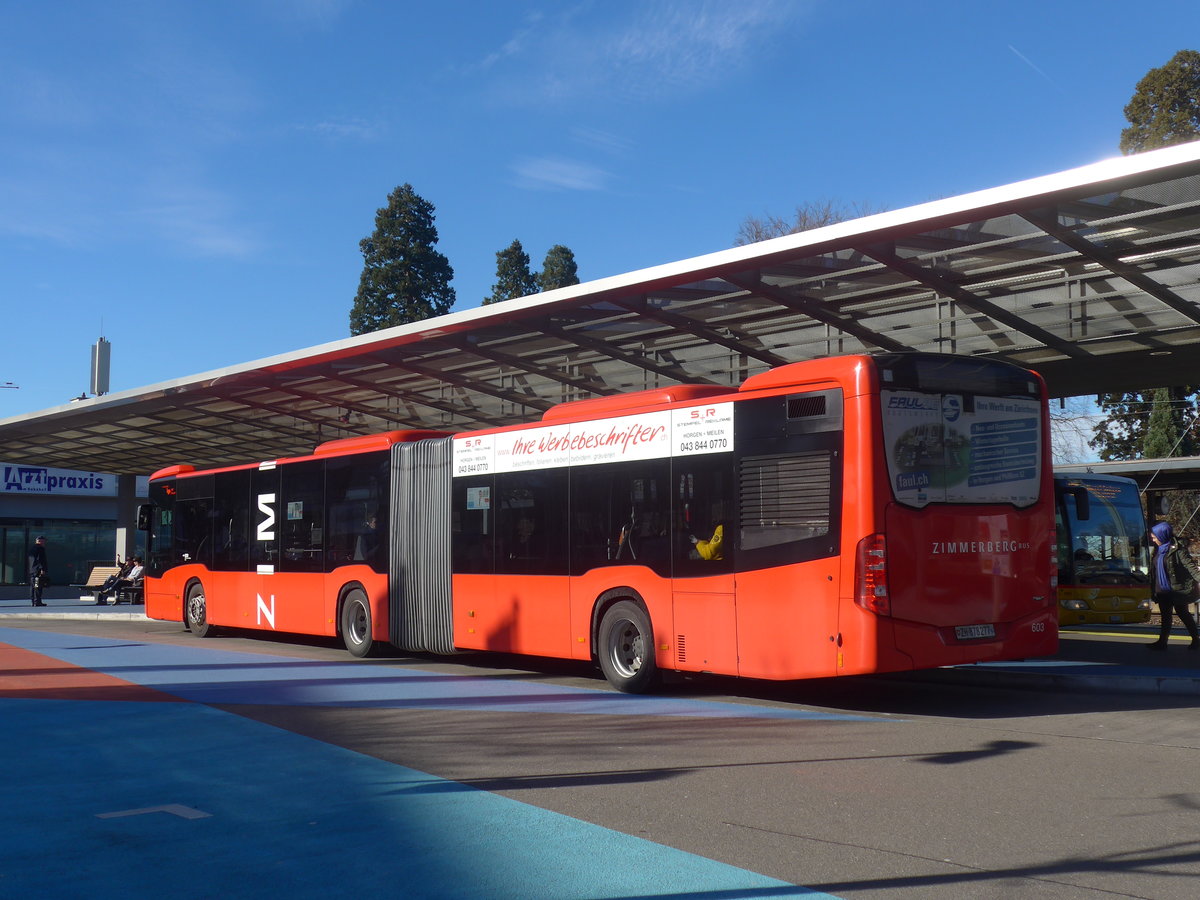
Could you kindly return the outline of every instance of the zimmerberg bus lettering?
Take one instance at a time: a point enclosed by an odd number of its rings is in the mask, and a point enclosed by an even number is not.
[[[269,608],[260,594],[256,594],[257,602],[257,623],[260,627],[265,617],[271,630],[275,628],[275,595],[270,595],[270,604]]]
[[[931,546],[931,555],[969,554],[978,553],[1000,553],[1013,552],[1029,549],[1031,545],[1027,542],[1009,541],[932,541]]]
[[[271,506],[276,501],[276,495],[272,493],[258,495],[258,507],[265,517],[257,526],[257,540],[262,541],[270,541],[275,539],[273,528],[275,521],[275,513]]]

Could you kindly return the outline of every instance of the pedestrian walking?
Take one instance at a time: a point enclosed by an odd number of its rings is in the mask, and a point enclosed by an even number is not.
[[[1157,547],[1154,557],[1153,570],[1154,598],[1158,605],[1161,617],[1160,634],[1158,640],[1148,645],[1149,650],[1166,650],[1173,621],[1173,613],[1178,615],[1191,637],[1190,650],[1200,649],[1200,632],[1195,619],[1188,608],[1193,599],[1197,584],[1200,580],[1200,571],[1181,541],[1176,540],[1172,526],[1167,522],[1158,522],[1151,530],[1151,538]]]

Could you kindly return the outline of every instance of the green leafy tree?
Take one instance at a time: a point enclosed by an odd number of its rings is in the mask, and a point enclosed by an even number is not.
[[[1200,136],[1200,53],[1192,50],[1180,50],[1164,66],[1151,70],[1138,82],[1134,95],[1124,109],[1125,117],[1131,124],[1121,132],[1120,147],[1121,153],[1128,154],[1189,142]]]
[[[576,260],[572,251],[564,245],[554,245],[547,253],[543,263],[543,268],[537,279],[541,291],[547,291],[579,283]]]
[[[484,298],[483,305],[499,302],[513,298],[527,296],[538,292],[538,281],[530,271],[530,258],[524,250],[519,240],[515,240],[507,248],[496,253],[497,263],[497,281],[493,286],[491,294]]]
[[[391,192],[387,206],[377,210],[374,233],[360,242],[364,263],[359,286],[350,314],[350,334],[357,335],[445,314],[455,303],[455,291],[450,285],[454,273],[446,257],[435,249],[438,240],[433,205],[416,194],[411,185],[406,183]]]

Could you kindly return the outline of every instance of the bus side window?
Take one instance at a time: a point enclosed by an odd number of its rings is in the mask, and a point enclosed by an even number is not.
[[[495,534],[493,497],[495,493],[494,478],[488,476],[480,478],[455,479],[452,490],[451,532],[452,540],[452,572],[463,574],[488,574],[493,571]]]
[[[496,571],[529,574],[568,574],[567,535],[567,473],[564,468],[536,473],[511,473],[497,476],[498,505],[496,512]]]
[[[173,564],[186,563],[200,563],[208,566],[212,563],[213,491],[213,475],[206,475],[180,480],[177,484],[174,525],[175,524]]]
[[[286,466],[283,470],[282,499],[278,507],[282,536],[281,569],[288,571],[324,571],[324,520],[325,460],[315,460]]]
[[[388,501],[387,493],[389,454],[385,452],[354,457],[332,458],[325,463],[325,493],[326,507],[324,545],[327,570],[350,564],[367,564],[377,571],[384,571],[387,565]]]
[[[650,567],[664,576],[669,574],[670,513],[669,462],[664,459],[582,467],[571,472],[571,573],[580,574],[592,568],[608,565],[641,565]]]
[[[214,568],[226,571],[244,571],[248,568],[249,554],[248,534],[250,515],[250,480],[248,471],[243,470],[216,474],[215,490],[214,529]]]
[[[673,470],[672,485],[675,526],[674,547],[675,573],[679,575],[704,575],[731,569],[734,543],[730,519],[732,508],[732,493],[728,456],[677,459]]]

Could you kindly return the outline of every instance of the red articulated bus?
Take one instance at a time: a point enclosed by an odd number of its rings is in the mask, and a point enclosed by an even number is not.
[[[400,431],[323,443],[311,455],[206,471],[178,465],[153,474],[142,521],[150,533],[145,593],[148,616],[182,623],[199,637],[220,626],[340,637],[356,657],[388,643],[401,650],[441,653],[481,650],[596,661],[609,681],[623,691],[647,691],[663,669],[783,680],[895,671],[1050,654],[1057,648],[1054,501],[1044,384],[1036,374],[1005,362],[915,353],[831,358],[791,364],[750,377],[738,388],[686,385],[559,404],[536,423],[468,433]]]

